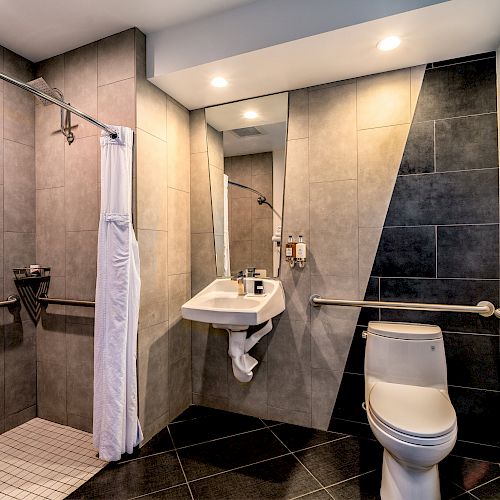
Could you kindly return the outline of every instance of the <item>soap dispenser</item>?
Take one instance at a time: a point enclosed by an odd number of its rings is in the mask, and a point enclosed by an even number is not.
[[[285,254],[286,260],[292,268],[293,268],[295,264],[296,252],[296,244],[293,240],[293,236],[289,234],[288,238],[288,242],[286,244],[285,250]]]
[[[299,241],[296,245],[295,250],[296,256],[295,254],[295,259],[298,263],[300,268],[303,268],[305,265],[307,254],[306,244],[303,240],[303,236],[299,234]]]

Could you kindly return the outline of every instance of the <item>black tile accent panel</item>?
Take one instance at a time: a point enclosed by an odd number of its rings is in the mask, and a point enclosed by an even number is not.
[[[435,172],[434,171],[434,121],[418,123],[412,124],[404,152],[399,171],[399,175]]]
[[[430,64],[430,67],[437,67],[451,65],[483,59],[492,58],[496,58],[496,52],[494,51],[484,53],[471,55],[453,59],[434,62]]]
[[[189,447],[178,450],[179,457],[188,480],[189,481],[250,464],[287,454],[289,452],[279,441],[268,428],[234,436]]]
[[[496,111],[496,58],[490,58],[449,66],[445,66],[426,70],[419,97],[414,117],[414,122],[470,115]]]
[[[498,168],[498,130],[497,113],[480,115],[436,121],[435,128],[436,154],[436,172],[487,168]]]
[[[398,177],[394,190],[386,219],[385,226],[403,226],[498,223],[499,218],[498,213],[498,169],[493,169],[485,170],[453,172]]]
[[[500,337],[496,335],[476,335],[444,332],[444,337],[448,374],[448,384],[458,386],[500,391],[500,363],[499,359],[500,347]]]
[[[285,424],[272,428],[272,432],[292,451],[296,451],[321,444],[338,439],[344,436],[343,434],[334,432],[324,431],[289,424]]]
[[[349,437],[344,439],[305,450],[296,453],[297,457],[318,480],[325,486],[330,486],[340,481],[351,478],[356,475],[376,469],[382,462],[382,446],[376,441],[353,437]]]
[[[438,277],[449,278],[472,278],[499,279],[499,227],[496,223],[492,225],[482,225],[438,226],[437,231]]]
[[[176,423],[170,426],[171,433],[174,444],[177,448],[200,443],[211,440],[229,436],[235,434],[263,428],[264,424],[257,418],[222,411],[214,415],[205,417]]]
[[[498,408],[500,408],[500,392],[450,386],[448,388],[450,399],[455,409],[457,415],[458,435],[459,440],[474,442],[496,447],[500,446],[500,429],[498,425]]]
[[[318,489],[318,484],[302,465],[291,455],[271,460],[190,483],[195,499],[238,500],[260,500],[264,498],[272,498],[289,499]]]
[[[183,483],[185,480],[175,452],[169,452],[162,454],[131,461],[123,464],[107,466],[89,481],[85,483],[67,498],[71,499],[92,499],[129,498],[150,493]]]
[[[440,303],[474,305],[483,299],[497,304],[499,293],[499,282],[495,280],[429,279],[387,278],[381,278],[381,297],[383,301],[398,301]],[[437,324],[443,331],[499,334],[499,321],[494,316],[486,317],[470,313],[427,312],[383,309],[381,313],[382,320]]]
[[[471,490],[476,487],[500,476],[500,465],[490,462],[455,456],[449,456],[439,465],[441,478],[451,481],[459,486],[465,491]]]
[[[380,276],[395,277],[399,276],[422,277],[436,277],[436,257],[435,226],[421,226],[419,227],[392,227],[383,229],[372,272],[373,276]]]
[[[364,392],[365,388],[363,375],[348,373],[344,372],[335,404],[335,406],[332,417],[359,422],[367,423],[367,418],[366,413],[361,406],[364,401]]]
[[[377,321],[380,317],[380,313],[379,309],[369,308],[361,308],[361,310],[357,321],[359,325],[367,326],[369,321]],[[378,277],[371,276],[368,281],[367,287],[364,300],[377,301],[379,300],[379,281]]]
[[[366,345],[366,340],[362,338],[362,333],[367,330],[365,326],[357,326],[355,331],[348,356],[344,370],[345,372],[358,374],[363,375],[364,373],[364,360]]]

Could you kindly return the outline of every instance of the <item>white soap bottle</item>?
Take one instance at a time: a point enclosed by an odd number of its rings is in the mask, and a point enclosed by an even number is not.
[[[299,264],[299,267],[304,267],[307,256],[307,253],[306,244],[303,240],[303,236],[299,234],[299,241],[296,245],[296,260]]]

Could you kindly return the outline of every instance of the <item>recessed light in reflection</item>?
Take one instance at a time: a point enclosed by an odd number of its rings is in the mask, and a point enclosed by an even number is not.
[[[379,50],[384,51],[388,51],[392,50],[396,48],[400,45],[401,41],[401,39],[397,36],[390,36],[385,38],[378,42],[377,47]]]
[[[220,88],[225,87],[228,85],[228,81],[225,78],[221,77],[216,77],[211,80],[211,84],[212,86]]]
[[[256,111],[250,110],[249,110],[245,112],[243,116],[247,119],[254,119],[258,116]]]

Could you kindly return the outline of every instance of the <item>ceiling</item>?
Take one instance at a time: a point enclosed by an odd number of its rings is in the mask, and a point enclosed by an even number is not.
[[[286,126],[288,111],[288,92],[240,101],[213,107],[206,109],[206,117],[207,123],[219,131],[223,131],[223,148],[225,157],[252,154],[284,149],[286,138]],[[232,130],[247,127],[256,127],[262,135],[239,137]],[[244,112],[252,110],[257,114],[256,118],[250,119],[244,117]]]
[[[132,27],[137,27],[145,33],[149,33],[175,25],[191,22],[256,0],[86,0],[71,2],[59,0],[42,1],[38,0],[0,0],[0,44],[34,62],[40,61]]]
[[[148,49],[150,53],[149,67],[152,71],[151,81],[190,109],[194,109],[231,101],[376,73],[493,50],[500,46],[500,0],[451,0],[445,2],[305,37],[255,50],[242,51],[238,54],[203,63],[197,63],[179,70],[165,71],[151,59],[153,46]],[[391,52],[381,52],[376,49],[376,43],[384,37],[395,34],[401,37],[402,42],[399,48]],[[226,88],[214,88],[209,84],[213,76],[224,76],[230,83]],[[239,9],[249,9],[258,4],[250,4]]]

